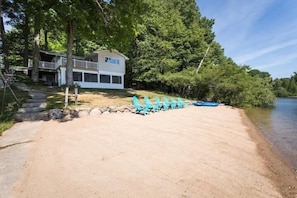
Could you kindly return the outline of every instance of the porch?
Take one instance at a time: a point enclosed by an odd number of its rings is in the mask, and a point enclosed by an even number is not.
[[[59,67],[63,66],[65,67],[67,63],[67,58],[61,57],[56,62],[40,61],[39,62],[39,69],[50,71],[54,71]],[[99,71],[99,64],[98,62],[94,62],[82,60],[73,59],[72,62],[73,68],[79,69],[90,70]],[[33,67],[33,60],[30,59],[28,63],[28,67],[31,68]]]

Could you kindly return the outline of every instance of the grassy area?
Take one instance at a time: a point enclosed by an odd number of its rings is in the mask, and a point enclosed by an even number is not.
[[[75,105],[75,99],[74,90],[70,88],[69,93],[69,108],[73,108],[77,107],[84,108],[100,107],[113,106],[120,106],[127,105],[131,104],[132,97],[137,96],[140,100],[141,103],[143,98],[145,96],[153,99],[153,101],[156,96],[163,97],[164,93],[154,91],[136,90],[116,90],[94,89],[79,89],[78,100],[78,106]],[[47,109],[58,108],[63,108],[64,106],[65,94],[65,90],[60,89],[55,91],[51,90],[47,90],[46,95],[47,93]]]
[[[8,129],[14,124],[13,115],[17,112],[18,108],[25,100],[29,98],[28,93],[20,90],[14,87],[15,86],[10,86],[13,92],[16,96],[18,100],[18,103],[15,99],[12,93],[9,89],[10,88],[6,88],[6,90],[2,89],[0,89],[0,103],[1,107],[0,118],[0,137],[2,134],[2,132]],[[4,100],[4,104],[3,102]]]

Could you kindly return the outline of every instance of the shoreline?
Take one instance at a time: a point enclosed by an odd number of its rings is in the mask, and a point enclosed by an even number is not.
[[[243,109],[239,109],[243,124],[248,128],[247,131],[252,140],[256,143],[257,147],[257,151],[262,158],[265,162],[265,164],[268,169],[268,177],[273,181],[275,185],[284,197],[290,197],[295,198],[297,195],[297,173],[292,166],[289,165],[278,153],[266,139],[259,129],[258,129],[246,114]]]

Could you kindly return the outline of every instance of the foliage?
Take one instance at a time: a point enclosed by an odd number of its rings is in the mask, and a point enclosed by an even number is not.
[[[220,101],[230,105],[242,107],[249,106],[269,106],[274,104],[274,96],[272,90],[272,83],[274,91],[277,95],[290,95],[297,91],[296,79],[273,81],[269,73],[251,69],[247,66],[239,66],[230,59],[224,55],[224,50],[220,44],[215,41],[215,35],[212,29],[215,21],[202,16],[194,0],[186,0],[182,1],[176,0],[167,1],[149,0],[129,0],[125,1],[115,0],[106,1],[102,0],[87,1],[69,0],[51,0],[47,1],[35,0],[26,1],[13,0],[4,2],[3,13],[12,17],[10,22],[15,27],[14,31],[9,32],[9,36],[13,42],[11,42],[11,60],[13,64],[21,64],[22,53],[26,54],[25,46],[27,38],[31,43],[29,46],[31,54],[34,30],[37,26],[41,28],[40,48],[46,50],[62,53],[67,53],[68,60],[67,69],[67,84],[72,85],[72,72],[71,59],[72,55],[83,56],[96,49],[109,48],[115,48],[126,54],[131,59],[127,63],[127,69],[125,79],[126,86],[154,90],[158,90],[169,93],[199,100],[209,100]],[[200,63],[202,63],[200,70],[196,71]],[[25,34],[28,29],[30,34]],[[28,23],[24,23],[28,17]],[[205,59],[201,62],[205,54]]]
[[[297,96],[297,72],[293,72],[295,73],[290,77],[292,78],[285,78],[275,79],[273,82],[273,86],[274,92],[277,97],[284,97],[293,96]]]
[[[28,93],[20,90],[16,88],[13,86],[11,86],[11,88],[16,96],[18,100],[18,104],[16,101],[13,95],[7,87],[4,93],[4,89],[0,89],[0,96],[1,114],[3,110],[3,114],[0,115],[0,137],[2,133],[2,132],[6,130],[12,126],[14,122],[13,116],[17,111],[19,106],[28,98],[29,98]],[[2,104],[4,108],[2,110]],[[3,102],[4,99],[4,104]]]
[[[214,20],[203,17],[202,18],[198,8],[193,0],[180,1],[174,0],[169,2],[165,1],[148,0],[146,1],[150,6],[150,12],[144,13],[142,16],[144,23],[139,25],[141,28],[131,46],[130,51],[128,55],[131,59],[128,65],[128,72],[131,78],[128,82],[140,88],[158,89],[170,93],[174,93],[186,97],[195,98],[199,100],[209,100],[220,101],[230,105],[242,107],[251,106],[269,106],[274,104],[274,96],[272,92],[271,80],[269,73],[253,70],[249,71],[247,66],[240,67],[234,63],[231,59],[224,56],[224,51],[220,45],[214,41],[215,34],[212,31]],[[208,47],[211,47],[198,74],[196,70]]]

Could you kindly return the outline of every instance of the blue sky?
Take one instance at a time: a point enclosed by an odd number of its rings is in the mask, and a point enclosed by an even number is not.
[[[273,78],[279,78],[290,77],[297,69],[297,0],[195,0],[198,6],[202,15],[210,19],[215,19],[215,24],[213,27],[216,37],[216,41],[224,48],[226,56],[231,58],[239,65],[248,65],[254,69],[258,69],[262,71],[269,72]]]

